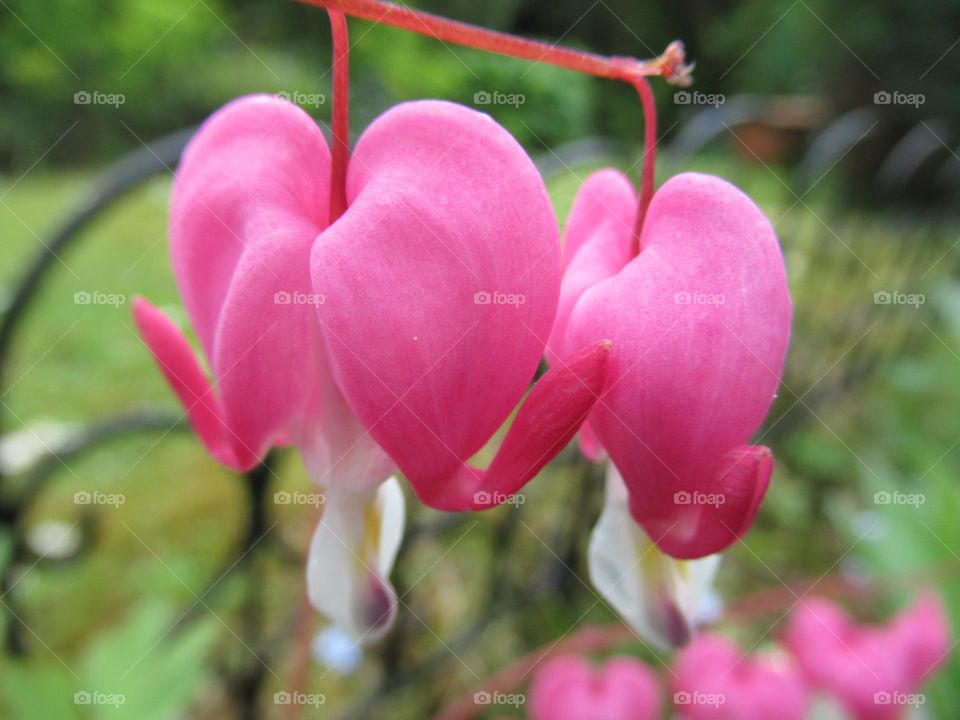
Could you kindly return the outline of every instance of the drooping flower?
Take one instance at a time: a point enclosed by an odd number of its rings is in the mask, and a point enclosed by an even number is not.
[[[609,660],[603,666],[596,668],[577,655],[564,655],[551,660],[540,669],[531,684],[529,702],[531,720],[653,720],[660,716],[660,692],[655,675],[646,665],[632,658],[622,657]]]
[[[135,317],[143,338],[184,406],[197,433],[214,457],[235,470],[250,470],[274,444],[296,444],[313,481],[326,490],[324,514],[311,545],[309,586],[314,603],[354,637],[376,638],[392,621],[394,591],[388,582],[389,564],[375,562],[377,556],[394,556],[401,540],[395,526],[403,523],[403,498],[395,479],[386,484],[394,465],[351,413],[330,374],[313,307],[322,300],[311,291],[308,256],[316,237],[326,226],[330,157],[324,137],[313,121],[295,106],[274,98],[255,97],[236,100],[212,116],[190,142],[175,177],[170,214],[170,236],[174,274],[188,314],[213,375],[213,388],[183,334],[167,317],[143,299],[134,304]],[[363,525],[368,512],[376,517],[377,533],[338,541],[343,526]],[[319,572],[319,560],[349,570],[336,575]],[[331,524],[339,527],[338,537],[330,537]]]
[[[799,669],[790,656],[782,651],[770,651],[750,657],[725,638],[702,632],[689,645],[681,650],[674,663],[673,698],[678,718],[685,720],[766,720],[771,717],[786,720],[803,720],[807,715],[809,693]]]
[[[770,407],[778,386],[788,341],[791,310],[782,256],[772,227],[757,206],[735,187],[716,177],[686,172],[669,180],[655,194],[644,219],[638,256],[631,256],[637,200],[627,178],[613,171],[600,171],[589,178],[578,195],[569,222],[564,249],[566,264],[559,309],[549,346],[555,356],[599,337],[613,340],[608,384],[588,420],[586,451],[594,457],[602,446],[628,486],[630,513],[663,552],[680,559],[700,558],[724,549],[747,531],[760,505],[773,468],[769,449],[748,444]]]
[[[176,324],[143,299],[135,304],[136,323],[203,442],[216,459],[237,470],[250,469],[274,445],[290,442],[299,448],[310,477],[327,490],[324,514],[311,545],[307,579],[312,601],[354,636],[375,639],[389,626],[397,602],[387,577],[403,533],[403,496],[395,481],[384,482],[399,464],[422,500],[442,509],[459,510],[499,504],[529,480],[573,436],[604,383],[609,343],[603,341],[574,355],[539,381],[520,410],[499,453],[486,473],[470,469],[464,462],[483,445],[517,405],[535,371],[556,307],[560,272],[555,220],[541,180],[521,147],[489,117],[450,103],[427,101],[399,105],[376,120],[360,140],[349,167],[347,211],[330,224],[330,153],[320,128],[296,106],[271,96],[235,100],[209,119],[188,146],[175,180],[171,212],[171,247],[175,278],[213,377],[213,386]]]
[[[398,465],[422,501],[438,509],[463,510],[494,505],[517,491],[571,438],[603,387],[608,343],[602,338],[569,354],[531,391],[488,471],[482,472],[465,464],[508,418],[537,369],[553,321],[560,284],[560,254],[554,215],[542,181],[529,158],[512,137],[487,116],[450,103],[422,102],[396,107],[367,130],[352,155],[347,182],[348,210],[316,241],[311,258],[314,291],[328,298],[317,310],[335,378],[350,405],[370,433]]]
[[[822,598],[806,598],[792,614],[785,637],[785,642],[812,686],[837,698],[858,720],[890,720],[903,717],[908,709],[923,702],[918,692],[947,658],[951,647],[949,626],[940,602],[934,594],[924,594],[910,608],[893,618],[887,625],[857,625],[837,604]]]
[[[626,621],[657,647],[682,644],[689,638],[719,562],[716,554],[747,531],[760,505],[773,468],[768,448],[748,445],[774,398],[787,347],[791,310],[782,258],[774,232],[760,210],[740,191],[717,177],[688,173],[673,178],[656,192],[645,214],[636,255],[638,199],[626,177],[613,170],[601,170],[587,179],[574,201],[564,239],[565,269],[558,312],[547,350],[550,360],[595,335],[614,339],[608,384],[581,431],[581,448],[588,458],[599,461],[609,453],[606,508],[591,538],[590,571],[595,585]]]

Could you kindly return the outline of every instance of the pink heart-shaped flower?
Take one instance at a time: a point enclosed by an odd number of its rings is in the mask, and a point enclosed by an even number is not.
[[[627,485],[631,514],[663,551],[678,558],[697,558],[720,551],[748,530],[765,492],[774,465],[768,448],[747,444],[768,411],[777,390],[788,343],[791,311],[783,260],[775,234],[761,211],[742,192],[717,177],[688,173],[674,177],[656,192],[645,219],[637,257],[630,257],[636,200],[627,178],[612,171],[600,171],[587,180],[576,199],[567,230],[566,261],[560,304],[549,346],[551,359],[605,337],[613,341],[608,384],[588,420],[587,453],[595,457],[605,448]]]
[[[660,698],[655,676],[644,664],[632,658],[615,658],[596,669],[583,659],[574,655],[565,655],[551,660],[540,669],[530,686],[530,720],[653,720],[659,716]]]

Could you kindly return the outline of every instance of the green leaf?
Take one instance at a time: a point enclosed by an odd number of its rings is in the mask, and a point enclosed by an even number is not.
[[[74,701],[74,680],[63,666],[55,662],[6,662],[0,672],[0,703],[3,718],[7,720],[35,720],[40,717],[46,720],[73,720],[80,716]]]
[[[88,647],[81,660],[80,665],[85,691],[98,694],[100,702],[91,704],[91,717],[118,720],[164,720],[183,713],[207,678],[205,660],[218,631],[218,623],[207,617],[193,621],[188,625],[171,626],[178,618],[178,614],[164,604],[149,602],[136,607],[119,627],[100,636]]]

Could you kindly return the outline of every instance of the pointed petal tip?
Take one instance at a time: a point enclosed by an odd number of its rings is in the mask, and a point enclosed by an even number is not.
[[[538,380],[521,406],[500,448],[486,471],[477,469],[463,463],[451,474],[442,478],[428,478],[406,475],[421,501],[435,509],[451,512],[479,510],[510,502],[520,502],[518,492],[569,443],[578,431],[601,395],[607,379],[611,342],[605,340],[582,349],[564,359]]]
[[[720,552],[736,542],[748,532],[758,512],[769,485],[773,470],[773,453],[768,447],[741,445],[729,450],[721,459],[711,485],[703,489],[679,490],[674,496],[674,503],[679,505],[670,516],[651,518],[635,512],[631,495],[631,509],[636,519],[654,540],[661,551],[679,560],[694,560]],[[704,503],[692,502],[697,497],[704,498]]]
[[[396,618],[398,601],[394,591],[387,581],[370,572],[367,576],[367,591],[364,596],[364,606],[361,612],[366,623],[367,629],[360,643],[364,645],[374,644],[384,637],[392,628]]]
[[[224,424],[221,405],[206,374],[189,342],[180,329],[166,314],[144,298],[138,296],[133,301],[133,316],[140,338],[152,354],[157,365],[180,401],[191,424],[210,454],[220,463],[240,472],[250,471],[259,462],[259,458],[240,442],[233,443]]]
[[[680,648],[688,644],[692,637],[692,631],[687,619],[681,610],[671,598],[666,598],[662,609],[663,619],[662,626],[665,638],[674,649]]]

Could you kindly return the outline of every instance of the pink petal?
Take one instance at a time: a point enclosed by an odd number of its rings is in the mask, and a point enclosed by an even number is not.
[[[736,447],[724,454],[717,469],[709,479],[711,483],[709,494],[699,490],[694,494],[681,490],[674,494],[674,511],[648,519],[642,524],[664,552],[678,558],[699,558],[705,547],[723,548],[746,533],[758,511],[773,471],[773,459],[771,451],[765,446],[744,446]],[[637,496],[631,495],[631,511],[635,517],[644,517],[648,510],[634,500]]]
[[[802,720],[807,717],[809,694],[798,670],[788,656],[768,654],[748,656],[726,639],[716,635],[700,634],[680,652],[674,664],[673,700],[679,717],[689,720],[765,720],[776,717],[785,720]]]
[[[186,338],[172,321],[158,309],[142,298],[136,298],[133,303],[134,318],[144,342],[152,352],[160,369],[186,409],[187,416],[198,435],[211,454],[221,462],[237,470],[247,470],[256,464],[257,457],[248,455],[239,458],[223,424],[221,407],[206,376]]]
[[[589,461],[599,463],[604,459],[605,453],[602,444],[590,425],[589,421],[585,421],[581,426],[579,435],[581,452]]]
[[[763,495],[772,467],[768,450],[745,446],[767,413],[777,388],[788,342],[791,310],[782,257],[772,228],[760,210],[740,191],[717,177],[685,173],[668,181],[655,195],[644,224],[641,253],[613,276],[609,266],[625,240],[611,237],[626,230],[612,223],[591,242],[581,246],[567,273],[578,272],[579,258],[598,280],[578,294],[564,341],[580,348],[605,337],[613,341],[608,387],[588,420],[630,489],[632,514],[664,551],[682,559],[717,553],[747,531]],[[599,256],[610,261],[600,269]]]
[[[935,672],[946,662],[952,648],[950,626],[942,603],[936,594],[928,591],[919,597],[913,606],[896,617],[891,625],[891,631],[902,649],[905,672],[912,685],[919,687],[934,676]]]
[[[207,120],[188,146],[175,178],[171,211],[171,243],[174,272],[189,315],[208,358],[220,398],[218,421],[241,466],[250,464],[282,438],[300,434],[307,408],[315,399],[321,337],[316,327],[309,273],[309,254],[313,241],[326,224],[330,158],[323,135],[314,122],[296,106],[268,95],[236,99]],[[209,446],[214,442],[210,422],[204,421],[204,441]]]
[[[572,438],[600,395],[606,380],[610,343],[601,342],[568,358],[547,373],[537,382],[519,411],[495,457],[486,472],[463,464],[453,475],[438,483],[435,478],[408,478],[422,501],[434,508],[451,511],[482,509],[501,504],[514,495],[548,463]]]
[[[624,175],[614,170],[606,169],[592,174],[578,191],[566,225],[563,250],[565,267],[557,313],[549,340],[547,358],[552,363],[559,357],[569,354],[571,350],[567,335],[569,318],[581,296],[599,281],[616,275],[630,259],[633,226],[638,202],[631,183]]]
[[[567,655],[552,659],[539,670],[530,688],[530,720],[653,720],[659,716],[659,689],[654,675],[644,664],[632,658],[615,658],[596,670],[579,656]]]
[[[891,720],[901,716],[909,696],[917,692],[933,675],[935,670],[946,658],[950,643],[949,630],[938,601],[933,596],[924,596],[914,607],[902,613],[885,626],[858,625],[849,618],[844,611],[832,602],[822,598],[808,598],[794,611],[787,628],[785,642],[812,685],[833,694],[858,718],[866,720]]]
[[[297,106],[273,96],[261,95],[239,98],[221,108],[206,121],[188,145],[176,173],[171,204],[171,248],[175,276],[189,314],[206,353],[212,357],[222,310],[242,256],[262,243],[273,245],[285,241],[301,245],[301,253],[327,223],[330,155],[323,135],[316,123]],[[313,226],[312,237],[301,237],[303,222]],[[279,268],[262,267],[264,277],[279,273]],[[309,292],[309,285],[296,289]]]
[[[559,287],[560,261],[555,218],[541,179],[519,144],[488,116],[447,102],[425,101],[396,106],[375,121],[359,140],[348,171],[348,211],[316,240],[311,260],[314,291],[327,297],[317,310],[335,377],[350,406],[423,497],[435,496],[506,420],[533,377],[554,317]]]

